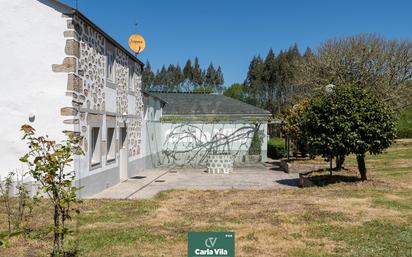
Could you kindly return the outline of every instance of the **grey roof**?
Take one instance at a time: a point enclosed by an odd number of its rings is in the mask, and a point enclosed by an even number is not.
[[[218,115],[254,116],[267,116],[271,114],[268,111],[223,95],[192,93],[163,93],[151,92],[150,94],[158,97],[166,102],[166,103],[163,109],[163,115]]]

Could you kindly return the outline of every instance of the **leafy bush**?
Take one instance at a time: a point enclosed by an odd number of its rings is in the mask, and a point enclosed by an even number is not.
[[[412,107],[403,112],[399,120],[397,128],[397,137],[400,138],[412,138]]]
[[[278,159],[283,157],[286,155],[286,151],[285,146],[284,139],[280,138],[272,138],[268,141],[267,150],[267,156],[273,159]]]

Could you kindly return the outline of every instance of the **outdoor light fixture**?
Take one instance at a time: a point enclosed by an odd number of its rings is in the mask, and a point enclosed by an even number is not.
[[[35,120],[35,114],[34,113],[30,113],[29,116],[29,122],[34,122]]]

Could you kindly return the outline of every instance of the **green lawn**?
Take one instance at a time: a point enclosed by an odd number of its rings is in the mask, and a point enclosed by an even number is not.
[[[187,256],[187,231],[234,231],[236,235],[236,257],[285,256],[301,257],[306,256],[365,256],[382,257],[393,256],[412,257],[412,141],[394,144],[384,155],[368,156],[367,160],[369,181],[365,182],[336,183],[324,186],[299,189],[202,191],[173,191],[161,193],[155,200],[108,201],[86,200],[81,206],[81,214],[75,217],[70,225],[75,231],[70,237],[67,248],[79,256],[140,256],[145,257],[174,256]],[[43,203],[34,210],[34,215],[27,225],[31,230],[25,240],[23,237],[12,239],[12,248],[0,250],[0,256],[47,256],[51,236],[48,232],[51,210]],[[355,158],[349,157],[346,163],[347,170],[334,174],[341,177],[357,177]],[[0,219],[0,230],[4,230],[6,226],[3,215]]]
[[[400,118],[398,125],[398,137],[403,138],[412,138],[412,107],[409,108],[403,112]]]

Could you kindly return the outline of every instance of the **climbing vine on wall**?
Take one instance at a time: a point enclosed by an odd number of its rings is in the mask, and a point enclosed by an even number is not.
[[[231,132],[226,133],[222,127],[211,135],[207,130],[206,132],[201,124],[185,123],[176,125],[167,135],[163,148],[163,163],[167,164],[184,165],[194,166],[200,164],[204,164],[210,154],[231,154],[234,158],[238,157],[243,152],[247,152],[249,148],[250,142],[257,128],[257,124],[245,124]],[[233,150],[233,143],[240,144]]]

